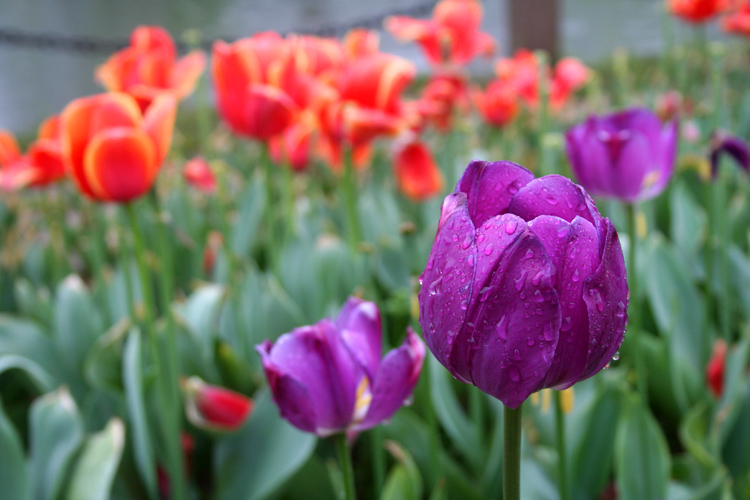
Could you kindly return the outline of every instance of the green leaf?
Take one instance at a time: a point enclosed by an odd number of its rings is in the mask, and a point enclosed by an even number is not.
[[[546,500],[558,498],[558,492],[556,487],[537,462],[527,459],[523,459],[521,465],[521,497],[525,500]]]
[[[125,344],[122,365],[122,379],[124,384],[130,429],[134,450],[136,466],[152,499],[157,498],[156,467],[149,431],[149,424],[145,404],[143,380],[142,346],[141,335],[139,329],[132,329],[128,335]]]
[[[420,500],[422,497],[422,477],[413,459],[407,450],[394,441],[388,441],[384,444],[398,462],[388,475],[381,497],[382,500]]]
[[[61,282],[57,289],[54,304],[54,331],[55,335],[54,340],[61,354],[64,362],[71,370],[79,371],[89,350],[103,331],[103,325],[98,311],[94,302],[85,285],[77,275],[70,275]]]
[[[2,355],[0,358],[0,373],[14,369],[18,369],[24,372],[42,393],[45,393],[53,390],[57,384],[54,378],[36,363],[24,357],[12,355]]]
[[[35,400],[30,409],[30,471],[33,482],[34,498],[38,500],[53,500],[57,497],[64,482],[72,459],[83,441],[84,436],[83,423],[77,407],[69,392],[64,386],[57,390]]]
[[[478,440],[477,432],[473,424],[468,418],[459,403],[451,383],[449,374],[433,356],[429,356],[430,393],[435,411],[441,425],[454,443],[473,464],[478,466],[481,462],[482,447]],[[469,390],[478,390],[472,386]]]
[[[20,311],[23,316],[34,320],[48,328],[51,328],[53,315],[51,300],[48,288],[38,288],[26,279],[20,278],[15,281],[15,298]]]
[[[124,339],[130,327],[130,322],[128,318],[124,318],[108,330],[105,334],[98,338],[86,357],[84,364],[84,373],[87,381],[93,387],[118,393],[123,392],[122,377],[122,355]]]
[[[706,366],[708,347],[705,343],[704,327],[705,321],[704,303],[694,285],[688,278],[676,259],[673,248],[660,239],[652,238],[653,243],[647,259],[646,290],[653,313],[661,334],[668,339],[669,358],[670,368],[673,375],[673,386],[677,400],[685,412],[690,405],[690,401],[700,394],[703,386],[702,377],[696,366]]]
[[[216,481],[216,490],[215,499],[220,500],[252,500],[266,498],[275,491],[307,461],[314,449],[316,437],[312,434],[299,431],[280,417],[277,410],[268,393],[256,395],[256,405],[251,417],[240,431],[217,441],[215,449],[214,466]]]
[[[747,424],[750,422],[750,383],[745,386],[743,398],[739,406],[739,410],[734,425],[731,429],[728,434],[722,450],[722,456],[723,460],[733,477],[739,482],[744,481],[746,486],[750,488],[750,425]]]
[[[616,464],[616,479],[620,500],[657,500],[666,496],[671,464],[666,439],[661,429],[649,410],[633,395],[625,394],[625,409],[617,430],[615,452]]]
[[[14,319],[9,316],[0,315],[0,357],[7,355],[12,355],[27,359],[57,381],[63,380],[65,371],[62,359],[54,344],[41,330],[36,324],[25,320]],[[44,376],[45,393],[54,388]]]
[[[109,500],[111,487],[121,458],[125,439],[125,432],[123,422],[118,418],[112,418],[104,429],[88,438],[85,446],[76,464],[66,496],[67,500]]]
[[[710,469],[717,465],[717,461],[706,443],[709,413],[707,404],[703,403],[691,409],[684,417],[679,430],[679,434],[682,442],[685,447],[696,460],[703,466]]]
[[[3,500],[31,500],[31,491],[28,470],[25,460],[23,448],[20,438],[12,424],[7,418],[3,410],[2,404],[0,401],[0,482]]]
[[[212,369],[214,345],[218,337],[219,315],[224,301],[226,290],[222,285],[205,285],[193,292],[184,304],[175,307],[182,319],[193,342],[191,357],[198,358],[200,366],[204,368],[202,375],[206,376],[206,370]]]
[[[249,184],[242,198],[239,210],[239,217],[236,218],[236,222],[232,225],[230,247],[233,252],[241,256],[248,256],[254,244],[263,214],[266,201],[265,191],[261,182],[256,179]]]
[[[605,487],[611,475],[613,451],[615,447],[615,437],[620,409],[619,393],[608,384],[600,384],[597,388],[596,394],[588,406],[572,424],[580,425],[579,439],[575,441],[571,440],[572,462],[570,469],[570,477],[575,479],[572,485],[573,489],[573,498],[595,498]]]

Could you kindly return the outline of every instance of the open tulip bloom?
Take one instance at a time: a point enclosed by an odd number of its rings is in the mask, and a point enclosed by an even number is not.
[[[543,388],[565,389],[605,368],[621,344],[627,320],[628,289],[624,260],[616,230],[610,220],[601,216],[584,189],[558,174],[537,178],[524,167],[508,161],[490,162],[472,161],[454,191],[444,199],[437,233],[419,291],[420,321],[427,346],[455,378],[475,386],[503,402],[509,408],[518,408],[531,394]]]
[[[673,173],[677,149],[677,122],[673,121],[663,126],[657,116],[648,109],[634,108],[604,116],[591,116],[584,122],[570,129],[566,134],[567,155],[577,179],[591,195],[617,198],[628,203],[633,203],[658,196],[666,187]]]
[[[410,396],[418,380],[425,352],[423,343],[415,333],[409,329],[402,346],[391,350],[381,361],[381,323],[379,311],[374,303],[351,297],[343,307],[336,319],[323,319],[314,325],[301,327],[281,336],[275,343],[268,340],[257,346],[274,400],[278,406],[282,417],[301,430],[324,436],[350,431],[358,431],[368,429],[391,417]]]

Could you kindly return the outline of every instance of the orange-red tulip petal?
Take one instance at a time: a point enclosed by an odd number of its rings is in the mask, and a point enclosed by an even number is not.
[[[442,191],[444,184],[443,176],[434,159],[432,154],[425,144],[417,140],[411,140],[397,147],[394,160],[394,166],[397,183],[400,189],[406,196],[415,201],[421,201],[436,195]]]
[[[669,12],[687,22],[696,24],[706,22],[729,7],[729,0],[669,0],[667,5]]]

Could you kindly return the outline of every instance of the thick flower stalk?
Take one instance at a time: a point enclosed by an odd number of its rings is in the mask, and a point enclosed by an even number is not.
[[[602,218],[585,190],[564,177],[553,175],[538,178],[516,163],[475,161],[470,164],[453,192],[443,202],[439,226],[426,268],[421,277],[422,287],[419,293],[420,321],[427,345],[439,361],[459,380],[474,385],[512,408],[518,407],[533,393],[543,388],[564,389],[603,370],[622,343],[627,318],[628,290],[624,260],[616,230],[608,218]]]
[[[391,417],[411,395],[420,375],[424,354],[424,343],[409,329],[403,345],[392,350],[381,361],[381,323],[379,311],[374,303],[351,297],[343,307],[336,319],[323,319],[314,325],[301,327],[281,336],[276,342],[266,341],[256,347],[261,356],[267,380],[282,417],[301,430],[322,436],[368,429]]]
[[[663,125],[657,116],[648,109],[634,108],[604,116],[591,116],[584,122],[570,129],[566,134],[566,148],[569,161],[578,181],[593,196],[613,197],[629,203],[633,203],[656,197],[666,188],[674,170],[678,137],[676,120]]]

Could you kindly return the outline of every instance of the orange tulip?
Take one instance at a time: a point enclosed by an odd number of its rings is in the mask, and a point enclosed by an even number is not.
[[[97,80],[109,91],[124,92],[134,96],[142,110],[146,109],[157,96],[166,92],[171,94],[177,99],[182,99],[192,92],[205,66],[205,56],[201,51],[195,51],[178,60],[174,43],[168,32],[161,27],[139,26],[131,33],[130,46],[114,54],[102,65],[97,68],[95,75]]]
[[[397,145],[394,161],[394,166],[396,178],[399,188],[406,196],[415,201],[421,201],[436,195],[440,193],[444,185],[444,179],[429,149],[421,142],[414,137],[401,144]]]
[[[151,187],[170,146],[176,111],[176,99],[168,94],[159,95],[143,114],[135,99],[128,94],[112,92],[74,100],[63,111],[61,118],[63,156],[69,173],[84,194],[97,201],[127,202],[146,193]]]
[[[275,33],[267,32],[229,44],[218,40],[213,47],[212,71],[220,115],[236,133],[265,141],[283,132],[293,121],[298,111],[298,106],[287,92],[288,88],[294,81],[295,61],[292,49],[288,42]]]
[[[518,98],[514,91],[501,81],[495,80],[487,87],[486,91],[476,90],[472,95],[475,106],[486,122],[496,127],[503,127],[512,121],[518,113]]]
[[[483,13],[481,3],[475,0],[443,0],[434,7],[432,19],[423,20],[402,16],[393,16],[386,19],[385,26],[396,38],[404,42],[415,41],[420,44],[431,64],[438,66],[449,64],[465,65],[478,55],[491,55],[494,51],[495,43],[490,35],[480,31],[480,27]]]
[[[64,177],[65,171],[61,153],[61,147],[59,131],[59,117],[53,116],[44,121],[39,129],[38,139],[31,144],[25,155],[21,155],[18,145],[14,136],[6,131],[0,131],[0,191],[14,191],[26,187],[43,187]]]
[[[735,10],[723,18],[722,23],[723,29],[728,32],[740,34],[746,37],[750,37],[750,1],[746,1]]]

